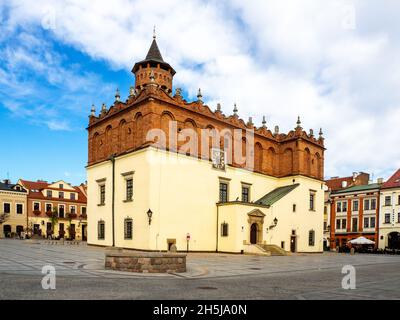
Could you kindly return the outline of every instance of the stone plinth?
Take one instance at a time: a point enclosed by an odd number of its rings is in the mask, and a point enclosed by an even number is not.
[[[186,272],[186,254],[168,253],[145,253],[107,252],[105,256],[105,268],[107,269],[130,272],[143,273],[181,273]]]

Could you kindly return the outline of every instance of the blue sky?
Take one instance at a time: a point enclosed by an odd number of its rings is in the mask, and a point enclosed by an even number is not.
[[[219,101],[225,114],[231,114],[235,101],[243,118],[251,116],[257,125],[261,125],[262,115],[267,116],[267,126],[271,129],[278,124],[284,133],[294,128],[299,114],[306,130],[323,128],[326,140],[325,176],[351,175],[353,171],[365,171],[386,178],[400,166],[399,136],[396,131],[400,117],[400,61],[400,20],[398,16],[400,4],[390,0],[379,2],[366,0],[290,1],[208,1],[154,0],[151,10],[145,0],[91,1],[63,1],[37,0],[34,7],[24,0],[0,1],[0,112],[3,155],[0,159],[0,178],[43,179],[54,181],[61,179],[77,184],[84,181],[87,156],[87,121],[92,102],[99,110],[103,101],[109,106],[114,99],[115,89],[120,88],[122,99],[126,98],[134,79],[130,71],[134,63],[144,58],[151,43],[153,26],[157,25],[157,40],[164,58],[177,70],[173,85],[182,87],[188,98],[195,98],[198,88],[202,88],[203,98],[212,109]]]

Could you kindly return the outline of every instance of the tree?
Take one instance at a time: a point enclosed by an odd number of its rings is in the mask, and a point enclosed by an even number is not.
[[[52,212],[52,215],[50,216],[51,228],[51,233],[54,234],[54,228],[55,226],[58,222],[58,213],[57,208],[54,208]]]

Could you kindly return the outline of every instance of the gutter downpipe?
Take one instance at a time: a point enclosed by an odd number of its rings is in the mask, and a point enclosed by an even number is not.
[[[217,217],[216,232],[216,252],[218,252],[218,233],[219,217],[219,207],[217,203]]]
[[[110,158],[112,165],[112,247],[115,247],[115,155],[113,154]]]

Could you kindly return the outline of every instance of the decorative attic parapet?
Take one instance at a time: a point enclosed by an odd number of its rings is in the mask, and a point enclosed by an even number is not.
[[[255,127],[251,117],[247,123],[243,119],[238,117],[238,109],[236,103],[234,105],[233,114],[228,116],[223,114],[220,105],[217,105],[217,109],[213,111],[201,100],[202,96],[195,101],[189,102],[183,99],[180,88],[177,88],[174,96],[172,96],[155,83],[146,85],[142,90],[136,90],[134,95],[131,89],[127,102],[117,101],[108,109],[103,103],[102,112],[97,116],[90,115],[90,121],[89,125],[92,126],[119,113],[119,112],[133,108],[137,104],[149,98],[160,100],[214,119],[226,123],[227,125],[245,130],[250,129],[254,129],[255,134],[280,142],[284,142],[296,139],[303,139],[315,144],[322,146],[324,145],[324,140],[321,129],[318,139],[316,140],[312,128],[308,134],[301,126],[300,118],[298,118],[296,129],[290,131],[286,134],[277,132],[272,133],[267,127],[265,117],[263,117],[262,127]]]

